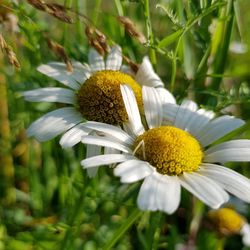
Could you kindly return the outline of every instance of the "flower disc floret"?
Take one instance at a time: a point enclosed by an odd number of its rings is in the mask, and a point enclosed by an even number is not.
[[[120,89],[120,84],[126,84],[130,86],[133,90],[135,94],[139,107],[142,108],[142,94],[141,87],[130,75],[123,73],[119,71],[107,70],[103,70],[95,73],[88,79],[85,82],[78,91],[77,96],[77,101],[79,110],[87,120],[90,120],[107,123],[115,125],[120,124],[127,121],[128,117],[126,111],[123,101]]]
[[[239,233],[240,230],[245,222],[245,221],[242,216],[241,216],[236,212],[232,209],[228,208],[220,208],[222,209],[214,210],[210,211],[208,215],[209,218],[214,225],[217,230],[224,235],[234,234],[235,233]]]
[[[198,141],[187,132],[175,127],[169,126],[162,126],[160,127],[151,129],[147,131],[138,137],[135,143],[134,147],[135,151],[135,155],[142,160],[148,161],[159,173],[166,175],[179,175],[185,172],[191,172],[197,170],[202,161],[203,155],[202,150]]]

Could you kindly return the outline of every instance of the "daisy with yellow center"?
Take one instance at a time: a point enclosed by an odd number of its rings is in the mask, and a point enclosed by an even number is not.
[[[218,208],[229,199],[228,192],[247,202],[250,202],[250,181],[245,177],[217,163],[219,162],[238,161],[250,161],[250,140],[234,140],[211,146],[216,140],[244,124],[243,120],[228,116],[214,118],[214,113],[197,108],[196,104],[191,101],[185,101],[182,105],[168,104],[162,104],[158,92],[154,88],[143,86],[142,93],[145,116],[147,124],[142,124],[139,110],[134,93],[130,87],[123,85],[121,89],[122,94],[128,117],[126,125],[126,131],[111,125],[95,122],[86,122],[85,127],[98,131],[97,135],[90,135],[82,137],[82,142],[87,144],[103,146],[115,149],[116,153],[100,155],[93,157],[87,158],[81,162],[84,168],[89,169],[102,165],[116,164],[114,174],[120,177],[122,183],[131,183],[143,180],[139,193],[137,202],[140,209],[154,211],[159,210],[171,214],[178,208],[180,202],[181,186],[185,188],[210,207]]]
[[[208,218],[211,222],[214,228],[219,234],[221,236],[229,236],[235,234],[241,234],[243,238],[242,239],[244,245],[249,246],[250,246],[250,226],[247,222],[247,220],[233,209],[224,207],[226,208],[222,208],[215,210],[210,210],[208,214]]]
[[[174,98],[167,90],[163,88],[163,83],[153,69],[147,57],[145,57],[136,75],[126,66],[122,64],[122,52],[120,46],[113,46],[105,61],[103,57],[98,52],[93,49],[90,50],[88,57],[89,64],[82,64],[79,62],[73,62],[73,72],[68,72],[65,63],[53,62],[38,67],[38,71],[58,81],[66,86],[66,88],[53,87],[49,87],[23,92],[23,95],[27,101],[40,102],[56,102],[65,104],[66,107],[60,108],[48,113],[37,120],[28,128],[27,132],[29,136],[33,136],[40,141],[45,141],[53,138],[61,133],[65,133],[60,140],[60,144],[64,147],[69,147],[73,146],[81,140],[82,135],[88,134],[89,130],[84,127],[83,123],[87,120],[102,122],[114,125],[121,125],[128,120],[120,89],[120,84],[126,84],[132,88],[136,96],[136,98],[141,110],[143,110],[141,92],[141,85],[156,87],[163,101],[171,102],[175,102]]]

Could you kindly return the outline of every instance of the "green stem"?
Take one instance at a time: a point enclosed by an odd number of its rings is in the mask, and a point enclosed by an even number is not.
[[[220,238],[217,240],[216,249],[214,250],[224,250],[225,238]]]
[[[83,28],[81,22],[80,16],[78,15],[77,14],[76,21],[76,25],[77,35],[76,33],[77,39],[77,43],[80,44],[82,43],[82,36]],[[80,13],[80,0],[76,0],[76,13]]]
[[[115,3],[117,11],[119,16],[124,16],[123,6],[122,5],[120,0],[115,0]]]
[[[0,108],[1,106],[0,113],[0,152],[0,184],[1,192],[0,197],[2,200],[3,204],[8,205],[14,204],[16,199],[15,195],[14,180],[14,169],[12,156],[11,151],[11,136],[9,118],[8,104],[7,93],[7,85],[5,75],[0,71]],[[1,55],[0,60],[0,65],[3,66],[3,59]]]
[[[200,225],[201,220],[202,218],[203,212],[205,207],[204,204],[197,199],[195,198],[193,210],[193,217],[190,223],[189,233],[189,237],[188,244],[189,246],[193,246],[197,245],[195,243],[197,235]]]
[[[111,240],[104,246],[103,250],[110,250],[124,234],[135,222],[142,214],[143,212],[135,208],[131,214],[123,224],[115,233],[115,234]]]
[[[176,77],[177,61],[177,55],[178,51],[181,41],[181,39],[179,39],[177,43],[176,48],[173,54],[172,63],[171,81],[170,82],[170,91],[173,92],[174,90],[175,81]]]
[[[68,26],[69,24],[64,23],[63,30],[63,37],[62,39],[64,47],[68,47],[65,45],[67,45],[68,39]],[[67,8],[71,9],[72,5],[72,0],[64,0],[64,4],[65,8]]]
[[[217,49],[216,53],[214,57],[215,58],[213,70],[213,74],[219,74],[223,75],[225,67],[227,60],[227,55],[233,26],[234,16],[234,11],[233,0],[229,0],[227,6],[223,7],[222,12],[222,16],[219,18],[225,23],[221,24],[225,27],[221,30],[220,44]],[[222,77],[216,77],[218,78],[213,78],[211,83],[209,88],[217,90],[222,79]]]
[[[95,6],[94,9],[95,11],[93,13],[92,22],[94,25],[95,26],[97,25],[98,15],[99,15],[99,11],[101,4],[102,0],[96,0]]]
[[[155,66],[157,62],[155,50],[150,46],[154,45],[154,37],[152,29],[151,21],[150,17],[150,13],[149,0],[145,0],[143,1],[144,7],[144,15],[146,24],[147,36],[148,41],[150,45],[149,54],[150,59],[153,66],[155,67]]]
[[[115,5],[117,10],[118,16],[123,16],[125,15],[124,12],[123,6],[120,0],[115,0]],[[120,24],[119,28],[120,36],[126,38],[124,37],[125,35],[125,30]]]

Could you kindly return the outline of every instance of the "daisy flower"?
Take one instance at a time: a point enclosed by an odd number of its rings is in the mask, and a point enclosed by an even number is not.
[[[82,138],[82,143],[99,145],[114,148],[118,153],[100,155],[82,160],[81,164],[87,169],[102,165],[116,164],[114,174],[120,177],[122,183],[131,183],[143,180],[138,197],[137,202],[140,209],[153,211],[160,210],[170,214],[178,208],[180,202],[181,186],[186,189],[207,205],[213,208],[218,208],[230,198],[228,192],[247,202],[250,202],[250,180],[230,169],[218,164],[231,161],[250,161],[250,140],[233,140],[214,145],[210,145],[218,139],[245,124],[242,120],[226,115],[214,119],[214,113],[197,108],[197,104],[191,101],[186,101],[181,105],[169,104],[163,105],[155,89],[143,86],[142,91],[145,114],[147,126],[143,125],[132,89],[127,86],[123,85],[121,89],[126,109],[129,117],[126,131],[114,126],[95,122],[86,122],[86,127],[101,132],[103,136],[98,135],[94,136],[89,135]]]
[[[66,87],[49,87],[23,92],[24,100],[35,102],[56,102],[65,104],[65,107],[57,109],[46,114],[31,124],[27,131],[28,136],[33,136],[40,141],[45,141],[51,139],[60,134],[64,133],[59,143],[64,147],[71,147],[80,141],[82,135],[89,133],[89,130],[84,127],[82,123],[88,120],[98,121],[115,125],[122,125],[128,118],[122,99],[120,88],[120,84],[128,84],[133,90],[141,110],[142,110],[141,85],[155,87],[162,98],[171,102],[175,102],[174,98],[167,90],[163,88],[164,84],[159,77],[154,71],[147,57],[145,57],[136,74],[133,74],[128,67],[122,65],[122,52],[120,46],[113,46],[105,61],[103,57],[95,50],[91,49],[88,55],[89,64],[82,64],[79,62],[73,62],[73,72],[68,72],[65,63],[53,62],[38,67],[38,71],[62,83]]]
[[[245,218],[238,213],[234,210],[230,208],[225,207],[216,210],[212,210],[208,212],[208,218],[209,220],[212,224],[215,230],[218,232],[219,236],[228,236],[236,234],[238,234],[242,235],[242,240],[244,245],[249,247],[250,245],[250,226]]]

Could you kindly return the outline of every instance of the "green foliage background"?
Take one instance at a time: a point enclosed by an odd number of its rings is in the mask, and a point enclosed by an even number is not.
[[[166,0],[159,1],[139,0],[135,1],[105,0],[82,1],[78,0],[54,1],[69,8],[68,15],[74,19],[73,24],[68,24],[34,8],[26,1],[13,2],[9,1],[0,1],[0,14],[8,10],[18,17],[19,32],[10,32],[1,25],[1,31],[8,44],[13,48],[21,65],[21,69],[17,70],[10,65],[3,53],[0,53],[0,79],[1,85],[0,144],[0,188],[0,249],[14,250],[29,249],[39,250],[50,249],[80,250],[109,249],[177,249],[178,244],[196,245],[201,250],[224,249],[247,249],[242,245],[240,236],[233,236],[223,240],[207,226],[206,215],[208,209],[183,190],[180,208],[174,215],[168,215],[158,212],[139,212],[136,207],[136,200],[139,184],[123,185],[112,174],[112,169],[103,167],[96,178],[90,180],[80,165],[85,153],[84,145],[79,145],[73,149],[63,150],[59,145],[58,138],[45,143],[39,143],[25,134],[25,130],[34,120],[50,110],[54,109],[59,104],[25,102],[21,96],[21,91],[50,86],[58,86],[57,82],[53,81],[36,71],[36,67],[52,60],[58,60],[47,46],[46,37],[50,38],[63,46],[70,58],[86,63],[89,46],[84,31],[86,23],[94,25],[108,37],[110,43],[118,43],[122,48],[124,54],[136,63],[140,63],[144,55],[149,55],[156,71],[165,83],[167,88],[173,92],[179,102],[187,97],[196,100],[200,106],[213,110],[219,114],[223,109],[231,105],[230,113],[246,120],[246,125],[241,129],[229,135],[229,137],[240,136],[249,139],[250,95],[250,49],[244,53],[236,53],[230,49],[233,41],[250,45],[250,2],[242,0],[196,0],[182,1]],[[117,16],[128,16],[146,37],[148,42],[143,45],[127,34],[117,20]],[[249,164],[228,164],[228,166],[250,177]],[[250,211],[248,206],[236,200],[233,204],[246,218],[250,219]]]

